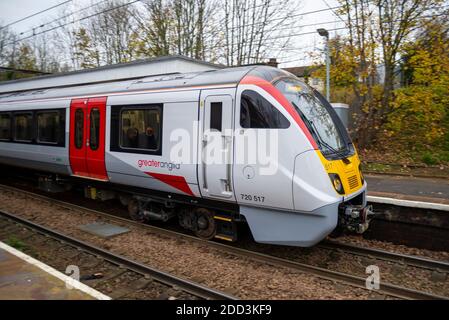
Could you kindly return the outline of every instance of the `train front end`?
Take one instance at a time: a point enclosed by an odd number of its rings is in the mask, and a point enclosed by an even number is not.
[[[289,73],[273,68],[261,68],[254,71],[241,82],[257,86],[273,97],[272,101],[289,120],[291,125],[281,136],[279,143],[279,167],[283,168],[272,178],[273,184],[281,185],[281,179],[291,179],[292,205],[287,204],[282,208],[272,208],[268,210],[249,210],[243,207],[242,213],[246,218],[256,241],[277,244],[299,246],[311,246],[320,241],[336,229],[362,233],[367,229],[373,214],[371,207],[367,206],[366,195],[367,185],[362,175],[360,159],[345,127],[333,108],[320,93]],[[290,169],[289,159],[293,157],[293,165]]]
[[[328,177],[331,184],[340,201],[338,208],[338,228],[358,233],[362,233],[367,230],[371,218],[373,214],[371,207],[367,206],[366,197],[367,186],[361,170],[361,163],[356,150],[343,123],[330,104],[318,91],[293,78],[286,78],[277,80],[275,87],[284,95],[295,110],[304,125],[303,129],[308,131],[315,144],[315,152]]]

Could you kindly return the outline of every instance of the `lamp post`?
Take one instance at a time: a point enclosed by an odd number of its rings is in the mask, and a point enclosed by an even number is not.
[[[325,49],[326,59],[326,98],[330,103],[330,62],[329,43],[329,33],[326,29],[322,28],[316,30],[318,32],[320,36],[325,37],[326,41]]]

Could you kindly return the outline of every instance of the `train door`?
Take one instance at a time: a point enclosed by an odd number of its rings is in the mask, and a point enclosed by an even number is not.
[[[201,105],[205,107],[200,108],[200,143],[199,158],[200,160],[198,172],[201,193],[204,197],[235,201],[233,190],[232,176],[233,142],[233,100],[232,96],[227,94],[219,95],[208,95],[203,93],[201,97]]]
[[[106,97],[97,97],[99,98],[81,99],[76,99],[72,100],[70,110],[70,162],[73,175],[88,178],[106,181],[108,180],[105,163],[106,104]]]

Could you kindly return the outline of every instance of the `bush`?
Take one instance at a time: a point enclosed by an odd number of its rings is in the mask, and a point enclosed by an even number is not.
[[[430,165],[434,165],[438,163],[438,161],[433,155],[429,153],[425,153],[422,157],[422,160],[425,164]]]

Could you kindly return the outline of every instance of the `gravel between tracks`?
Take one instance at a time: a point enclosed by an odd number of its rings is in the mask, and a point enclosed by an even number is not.
[[[157,234],[136,226],[126,226],[131,232],[107,239],[100,238],[79,230],[79,226],[89,223],[98,222],[108,222],[104,218],[96,215],[67,209],[25,196],[20,197],[14,193],[6,191],[0,191],[0,208],[7,211],[56,230],[151,266],[229,293],[244,299],[361,299],[380,298],[376,295],[366,290],[318,278],[312,275],[287,268],[275,267],[235,255],[224,253],[205,244],[190,242],[165,235]]]
[[[365,239],[360,236],[355,236],[347,235],[349,236],[344,236],[337,239],[339,242],[357,245],[362,247],[366,247],[379,249],[397,253],[404,254],[426,257],[431,259],[449,262],[449,247],[447,251],[433,251],[429,250],[410,247],[403,245],[399,245],[388,242],[375,240],[371,240]]]
[[[311,248],[277,247],[262,245],[252,242],[246,242],[244,247],[249,250],[258,251],[294,261],[344,273],[352,274],[361,277],[366,277],[366,266],[375,265],[379,268],[381,284],[386,282],[395,285],[414,289],[419,291],[423,291],[443,296],[449,297],[449,278],[443,273],[436,272],[428,269],[406,265],[406,264],[387,261],[368,256],[350,253],[343,250],[339,250],[323,248],[318,246]],[[366,247],[366,242],[362,244]]]

